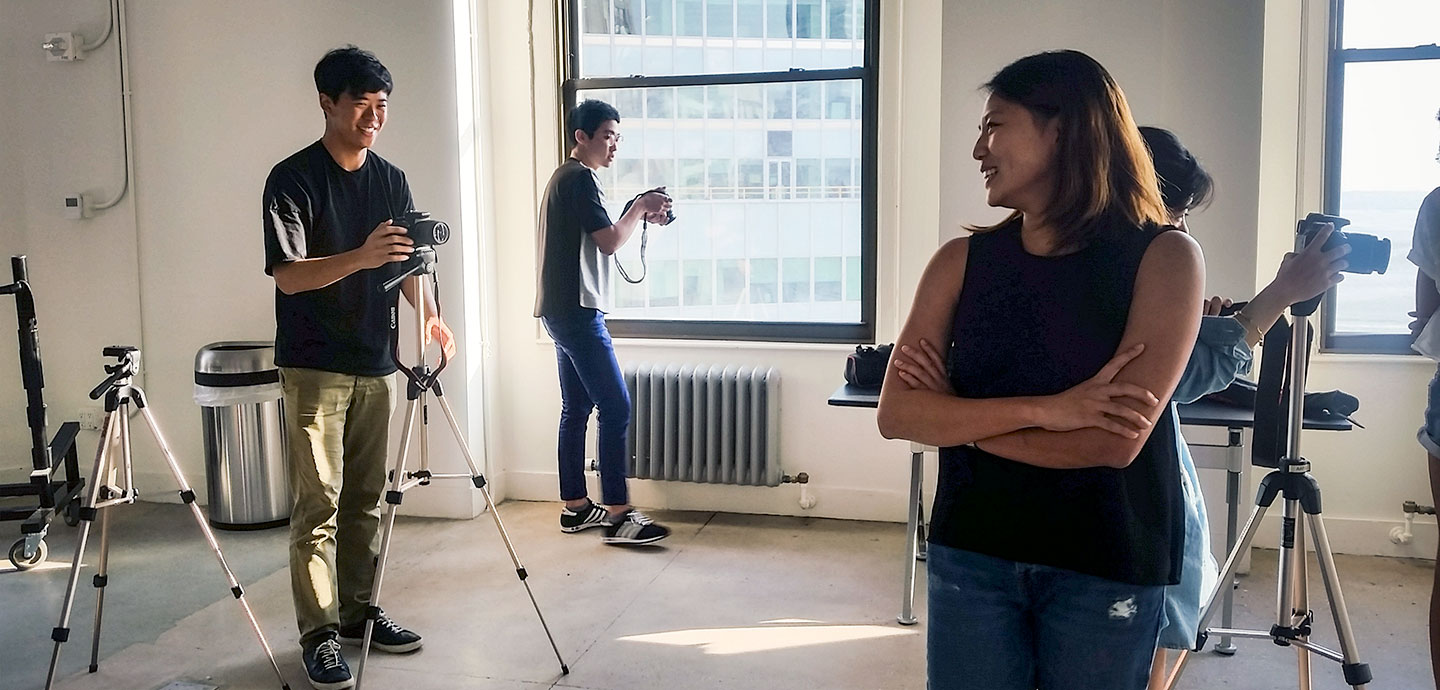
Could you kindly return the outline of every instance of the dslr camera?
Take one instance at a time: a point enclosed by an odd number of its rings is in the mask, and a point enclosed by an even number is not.
[[[424,246],[432,246],[444,244],[450,239],[451,231],[447,223],[437,220],[431,219],[429,213],[417,210],[410,210],[390,222],[392,225],[406,228],[408,237],[417,247]]]
[[[1317,213],[1311,213],[1298,222],[1296,234],[1304,239],[1303,245],[1308,247],[1322,229],[1325,223],[1333,224],[1334,230],[1322,248],[1323,251],[1329,251],[1342,245],[1349,245],[1351,250],[1346,259],[1349,265],[1343,272],[1355,274],[1386,273],[1391,255],[1391,243],[1389,239],[1353,232],[1343,232],[1342,227],[1351,224],[1349,220],[1341,217]]]

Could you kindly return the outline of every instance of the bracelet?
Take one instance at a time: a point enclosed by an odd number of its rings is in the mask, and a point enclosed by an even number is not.
[[[1235,312],[1232,316],[1247,332],[1254,332],[1257,337],[1257,344],[1263,344],[1264,338],[1264,332],[1258,328],[1250,318],[1246,315],[1243,309]]]

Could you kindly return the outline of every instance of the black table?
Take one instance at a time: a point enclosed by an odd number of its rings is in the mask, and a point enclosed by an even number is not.
[[[1225,461],[1221,464],[1196,462],[1197,466],[1209,469],[1224,469],[1227,473],[1227,534],[1226,553],[1232,550],[1238,537],[1238,523],[1243,481],[1248,464],[1244,452],[1243,431],[1254,426],[1253,409],[1204,400],[1177,406],[1181,425],[1219,427],[1228,429],[1227,443],[1223,446],[1211,444],[1189,444],[1193,447],[1223,448],[1227,451]],[[916,621],[913,612],[914,585],[917,557],[923,558],[923,508],[922,504],[923,460],[925,452],[935,452],[935,448],[911,442],[911,470],[901,614],[896,619],[903,625],[913,625]],[[840,407],[877,408],[880,389],[853,386],[847,383],[836,389],[828,399],[828,405]],[[1348,431],[1354,427],[1347,419],[1335,417],[1305,417],[1302,428],[1313,430]],[[1222,612],[1222,627],[1230,628],[1233,605],[1233,587],[1227,587]],[[1221,653],[1233,654],[1235,648],[1228,637],[1221,637],[1216,649]]]

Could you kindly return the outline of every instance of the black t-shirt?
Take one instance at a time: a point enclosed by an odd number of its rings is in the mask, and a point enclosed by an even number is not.
[[[534,316],[565,317],[608,310],[611,268],[609,257],[601,253],[590,234],[613,225],[604,206],[604,196],[594,172],[571,157],[553,173],[541,201],[537,233],[537,256],[542,263],[537,278],[537,293]]]
[[[263,202],[267,275],[279,264],[301,259],[331,256],[360,247],[377,225],[414,207],[404,172],[370,150],[361,168],[349,172],[338,165],[319,140],[274,166],[266,181]],[[399,289],[382,295],[378,289],[385,280],[399,274],[399,262],[376,269],[361,270],[323,288],[287,295],[276,288],[276,365],[287,367],[303,367],[361,376],[384,376],[397,370],[392,358],[390,309],[398,300]]]
[[[1164,585],[1178,582],[1184,536],[1175,419],[1168,413],[1161,416],[1136,459],[1126,468],[1049,469],[1012,461],[970,446],[942,448],[930,540],[944,545],[1019,562],[1047,565],[1137,585]],[[1058,394],[1090,378],[1115,355],[1127,323],[1140,261],[1158,232],[1117,223],[1076,254],[1052,257],[1030,255],[1023,249],[1018,223],[971,237],[963,285],[953,319],[949,375],[956,394],[970,399]]]

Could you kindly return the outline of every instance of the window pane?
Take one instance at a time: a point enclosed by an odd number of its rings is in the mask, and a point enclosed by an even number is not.
[[[793,109],[792,105],[794,88],[792,84],[783,83],[781,84],[771,84],[765,88],[765,93],[767,106],[766,110],[770,119],[788,119],[792,117]]]
[[[684,261],[684,290],[683,299],[686,307],[710,307],[713,301],[712,288],[712,264],[709,260]]]
[[[823,37],[822,26],[822,19],[821,0],[797,0],[796,15],[796,38],[817,39]]]
[[[840,301],[842,294],[842,266],[841,259],[837,257],[815,258],[815,280],[814,284],[815,302],[829,302]]]
[[[689,75],[852,67],[861,64],[864,48],[860,4],[857,0],[612,0],[581,0],[580,19],[579,74],[584,77]]]
[[[610,0],[583,0],[582,14],[584,31],[588,33],[595,33],[606,34],[610,32]]]
[[[806,258],[788,258],[783,260],[783,301],[788,302],[810,302],[810,260]]]
[[[680,298],[679,273],[679,262],[672,260],[660,260],[651,262],[648,276],[644,283],[649,287],[649,307],[674,307],[679,306]]]
[[[776,259],[750,259],[750,303],[755,304],[772,304],[778,301],[778,263]]]
[[[706,8],[706,35],[712,37],[730,37],[734,35],[734,0],[705,0]]]
[[[676,34],[683,36],[704,36],[704,0],[676,0]]]
[[[614,33],[624,35],[637,35],[641,33],[640,14],[641,0],[614,0],[615,9],[614,20]]]
[[[673,11],[673,0],[645,0],[646,18],[646,33],[650,35],[673,35],[674,31],[672,9]]]
[[[1440,43],[1440,4],[1433,0],[1346,0],[1344,4],[1343,47],[1350,48],[1408,47]]]
[[[759,38],[763,36],[764,31],[764,20],[762,0],[736,0],[737,20],[737,36]]]
[[[691,87],[679,87],[677,91],[678,113],[680,118],[693,119],[702,119],[706,116],[705,95],[705,87],[695,86]]]
[[[853,27],[856,26],[856,3],[852,0],[826,0],[828,12],[828,37],[832,39],[845,39],[854,37]]]
[[[792,0],[767,0],[767,37],[773,39],[793,37],[793,32],[791,10]]]
[[[1425,195],[1440,184],[1440,168],[1435,161],[1440,132],[1435,118],[1440,105],[1440,90],[1415,88],[1415,84],[1440,84],[1440,60],[1354,63],[1345,66],[1340,175],[1339,214],[1352,222],[1347,230],[1391,239],[1392,253],[1388,271],[1382,275],[1348,275],[1337,291],[1335,313],[1331,315],[1334,333],[1408,334],[1409,313],[1414,307],[1415,266],[1406,259],[1411,247],[1418,208]]]
[[[651,274],[638,293],[627,288],[608,319],[858,323],[861,315],[859,262],[855,262],[861,223],[857,165],[862,130],[857,119],[796,119],[791,84],[612,89],[603,93],[621,109],[623,140],[611,169],[600,174],[612,218],[630,198],[647,189],[665,184],[675,199],[676,224],[649,235]],[[826,92],[818,81],[793,84],[795,95],[809,93],[816,110]],[[620,250],[620,260],[633,275],[639,273],[637,241]],[[579,99],[598,96],[601,91],[580,91]],[[704,118],[689,117],[700,108],[702,93]]]

